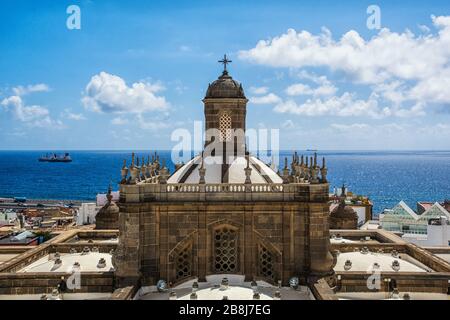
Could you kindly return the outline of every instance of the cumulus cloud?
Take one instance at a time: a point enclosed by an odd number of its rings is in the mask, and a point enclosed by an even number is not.
[[[423,109],[421,105],[417,105],[410,109],[384,107],[380,105],[375,94],[372,95],[366,100],[356,98],[355,94],[346,92],[339,96],[333,96],[325,99],[319,98],[306,100],[303,104],[290,99],[283,101],[275,106],[274,111],[280,113],[284,113],[308,116],[337,116],[341,117],[360,116],[364,116],[378,119],[389,116],[396,116],[400,117],[417,116],[423,115]]]
[[[425,107],[436,104],[448,105],[450,101],[450,42],[450,16],[431,16],[432,24],[436,32],[430,32],[422,25],[420,29],[425,32],[417,35],[408,30],[399,33],[384,29],[367,41],[356,31],[350,30],[337,40],[333,38],[331,32],[324,28],[317,36],[305,30],[299,31],[289,29],[286,33],[268,40],[260,40],[253,49],[239,51],[239,58],[255,63],[272,67],[303,68],[326,67],[330,72],[338,71],[356,84],[368,86],[380,101],[390,103],[400,111],[392,111],[391,115],[423,115]],[[336,89],[331,83],[325,84],[326,79],[304,72],[301,76],[318,84],[322,91],[317,91],[309,86],[301,83],[293,84],[285,90],[289,96],[304,95],[336,94]],[[342,96],[336,96],[329,103],[338,100],[342,100]],[[310,101],[305,105],[311,105]]]
[[[307,95],[316,96],[328,96],[333,95],[337,92],[337,88],[334,85],[330,84],[326,84],[319,86],[315,88],[311,88],[309,85],[301,84],[303,83],[299,83],[291,85],[285,90],[287,95],[292,96]]]
[[[250,102],[254,104],[275,104],[280,102],[281,100],[281,98],[276,95],[272,93],[269,93],[269,94],[262,96],[250,97]]]
[[[61,113],[61,117],[71,120],[76,121],[80,121],[88,119],[81,113],[73,113],[70,109],[66,109]]]
[[[48,109],[39,105],[35,105],[27,106],[24,102],[21,96],[15,95],[9,97],[2,100],[0,104],[5,110],[12,112],[15,118],[22,122],[23,122],[32,127],[62,128],[64,127],[63,123],[59,120],[54,120],[50,117],[50,113]]]
[[[82,102],[86,109],[97,112],[114,113],[130,113],[139,114],[147,112],[168,110],[169,104],[163,96],[159,96],[156,94],[164,89],[160,84],[156,83],[152,84],[147,82],[137,82],[130,85],[129,87],[121,77],[104,72],[98,74],[93,76],[86,87]]]
[[[41,84],[37,84],[25,86],[18,86],[13,88],[13,91],[15,95],[20,96],[26,95],[30,93],[37,92],[46,92],[50,91],[50,89],[48,85],[43,83],[39,83]]]
[[[253,86],[249,88],[250,92],[251,93],[255,95],[266,94],[268,93],[269,89],[269,88],[265,86],[259,87],[255,87]]]

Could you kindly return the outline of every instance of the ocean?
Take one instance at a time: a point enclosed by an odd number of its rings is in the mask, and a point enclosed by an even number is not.
[[[318,153],[318,157],[326,156],[331,191],[344,183],[354,193],[369,196],[374,204],[374,213],[379,213],[385,208],[389,208],[402,200],[415,209],[417,201],[441,201],[450,198],[450,151],[327,151]],[[44,153],[39,151],[0,151],[0,197],[12,197],[19,196],[34,199],[53,199],[94,200],[97,193],[105,193],[111,181],[114,190],[118,189],[117,183],[120,179],[120,170],[125,158],[130,163],[131,151],[70,151],[73,163],[52,163],[38,162],[38,158]],[[160,158],[165,159],[172,173],[174,165],[170,160],[170,151],[159,151]],[[281,151],[280,156],[280,164],[284,157],[292,158],[292,151]],[[138,157],[147,156],[146,151],[137,152]]]

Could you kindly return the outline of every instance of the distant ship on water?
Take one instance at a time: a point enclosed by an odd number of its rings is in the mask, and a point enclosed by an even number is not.
[[[46,155],[39,158],[38,161],[41,162],[72,162],[72,160],[68,152],[63,155],[57,155],[56,153],[52,153],[50,154],[46,154]]]

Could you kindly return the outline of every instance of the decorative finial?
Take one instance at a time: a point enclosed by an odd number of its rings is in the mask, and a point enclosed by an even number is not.
[[[107,196],[108,203],[111,203],[113,197],[112,194],[112,188],[111,183],[110,181],[108,189]]]
[[[204,151],[202,151],[201,156],[201,167],[199,168],[204,168]]]
[[[201,165],[199,169],[199,174],[200,178],[199,180],[199,184],[205,184],[205,180],[206,168],[204,166],[204,153],[202,150],[201,157]]]
[[[120,183],[123,184],[127,182],[127,180],[128,170],[129,170],[126,165],[126,159],[124,159],[123,164],[123,166],[121,170],[121,175],[122,179]]]
[[[343,199],[346,195],[345,191],[346,187],[345,188],[345,184],[343,181],[341,192],[341,197],[343,197]]]
[[[224,69],[223,74],[228,74],[227,69],[227,64],[232,62],[232,60],[228,60],[227,56],[225,55],[227,54],[224,54],[224,58],[223,59],[218,61],[218,62],[223,64],[224,65]]]
[[[131,166],[134,167],[135,154],[136,153],[132,152],[132,162]]]

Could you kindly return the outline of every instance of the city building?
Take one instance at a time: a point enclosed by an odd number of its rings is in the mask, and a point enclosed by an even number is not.
[[[385,209],[379,218],[380,222],[380,226],[384,229],[389,231],[402,233],[402,236],[405,240],[425,246],[448,246],[450,238],[448,228],[448,222],[450,219],[450,214],[440,203],[436,202],[431,205],[418,204],[419,212],[418,214],[408,206],[404,201],[400,201],[393,209]]]
[[[96,203],[82,203],[79,209],[78,209],[76,221],[77,225],[80,225],[91,224],[95,223],[95,218],[98,211],[98,208]]]

